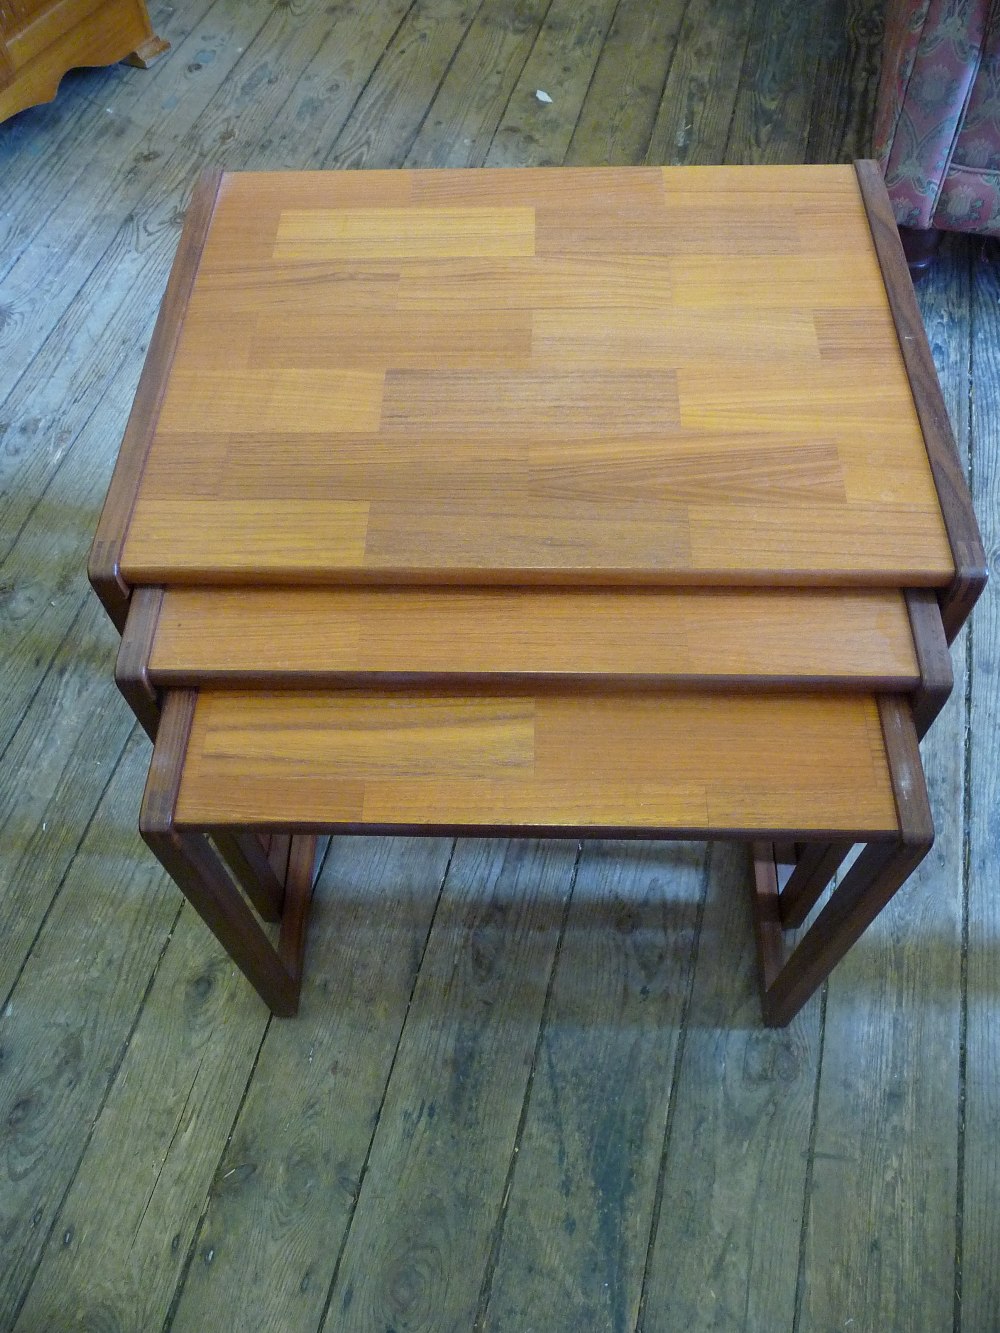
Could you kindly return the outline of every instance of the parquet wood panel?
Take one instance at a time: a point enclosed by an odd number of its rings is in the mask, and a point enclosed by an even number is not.
[[[803,169],[594,170],[225,176],[160,411],[121,566],[127,581],[200,582],[214,569],[222,580],[330,582],[362,578],[390,581],[713,582],[947,584],[954,569],[874,250],[852,168]],[[647,313],[610,313],[607,267],[640,261],[664,297]],[[271,311],[262,295],[275,283],[306,291],[308,309]],[[575,289],[567,309],[539,303],[539,281],[550,298],[571,273]],[[587,296],[589,255],[598,255],[595,297]],[[489,334],[487,296],[492,288],[501,310]],[[355,313],[368,289],[376,295],[369,313]],[[877,474],[863,451],[878,440]],[[721,222],[700,226],[708,205]],[[260,296],[245,294],[264,270]],[[233,308],[251,315],[233,329]],[[348,291],[342,320],[336,293]],[[835,219],[841,248],[828,240]]]
[[[512,693],[239,692],[202,691],[196,708],[175,810],[179,825],[239,824],[289,828],[327,825],[475,829],[490,825],[529,829],[600,828],[679,832],[700,827],[733,832],[783,829],[892,833],[898,825],[876,703],[868,695],[717,695],[696,692],[517,695]],[[718,755],[727,753],[731,767],[718,773]]]
[[[364,681],[371,677],[413,678],[426,674],[448,677],[542,675],[600,680],[627,676],[653,684],[701,677],[817,680],[834,677],[860,685],[876,680],[902,690],[914,685],[919,675],[905,603],[897,592],[655,591],[633,593],[567,590],[439,589],[170,589],[164,595],[149,660],[150,679],[158,686],[229,682],[280,675],[291,681]]]

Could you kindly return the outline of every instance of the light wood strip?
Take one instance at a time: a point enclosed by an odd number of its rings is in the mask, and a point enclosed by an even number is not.
[[[369,506],[362,502],[330,500],[295,503],[277,500],[267,505],[257,501],[200,501],[194,505],[179,499],[139,506],[144,529],[144,539],[139,556],[133,558],[134,542],[127,541],[121,566],[126,576],[140,583],[139,571],[161,570],[164,582],[175,565],[175,552],[185,551],[183,572],[194,578],[205,578],[220,570],[245,571],[266,560],[272,568],[297,573],[310,567],[324,569],[356,566],[363,553]],[[297,537],[297,549],[290,549],[288,539],[292,533]]]
[[[264,371],[256,367],[240,380],[234,380],[232,370],[173,372],[158,424],[160,436],[196,431],[211,436],[216,433],[326,432],[375,430],[379,425],[384,373],[340,368],[310,369],[296,367]]]
[[[870,696],[661,694],[547,695],[335,692],[246,693],[205,691],[199,697],[177,802],[179,825],[242,824],[280,827],[359,826],[573,828],[728,831],[789,829],[887,834],[897,830],[897,817],[874,699]]]
[[[150,677],[160,686],[256,679],[331,682],[345,675],[360,683],[367,675],[411,679],[425,673],[448,677],[542,675],[657,683],[688,678],[837,681],[911,687],[919,675],[905,604],[897,592],[664,591],[401,589],[171,589],[165,595],[149,660]]]
[[[422,208],[350,208],[328,209],[311,207],[304,209],[284,209],[279,216],[273,256],[276,261],[312,260],[427,259],[520,257],[533,255],[535,247],[535,214],[532,208],[481,207],[468,209]]]

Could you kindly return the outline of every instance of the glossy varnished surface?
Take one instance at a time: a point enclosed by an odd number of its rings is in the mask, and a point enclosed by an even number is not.
[[[130,582],[423,580],[947,584],[955,571],[855,172],[849,167],[248,174],[225,176],[174,357],[121,566]]]
[[[160,606],[148,664],[151,681],[158,686],[284,677],[312,681],[370,677],[550,675],[621,683],[689,678],[867,682],[912,689],[919,674],[905,600],[895,591],[646,590],[382,588],[300,589],[181,589],[167,590]]]
[[[666,694],[608,693],[581,698],[566,694],[312,692],[256,693],[202,691],[195,711],[176,808],[178,824],[267,824],[277,827],[340,826],[638,830],[739,832],[782,829],[887,833],[897,830],[897,817],[877,706],[871,696]]]

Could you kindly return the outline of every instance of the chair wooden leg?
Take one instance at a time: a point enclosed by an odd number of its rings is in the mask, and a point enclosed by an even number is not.
[[[161,830],[148,827],[141,829],[144,840],[272,1012],[279,1016],[292,1016],[297,1012],[301,977],[302,938],[307,897],[298,878],[286,910],[289,921],[289,944],[275,949],[227,873],[223,861],[206,834],[176,829]]]
[[[781,947],[776,879],[770,879],[763,871],[765,863],[755,858],[755,867],[763,867],[754,894],[756,928],[761,962],[764,1021],[769,1026],[785,1026],[802,1007],[926,855],[934,839],[931,834],[910,840],[867,844],[808,931],[785,961]]]

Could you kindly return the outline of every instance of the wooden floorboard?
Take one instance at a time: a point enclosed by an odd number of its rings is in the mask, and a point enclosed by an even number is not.
[[[841,1309],[863,1328],[877,1316],[889,1326],[928,1330],[948,1327],[955,1299],[955,1208],[936,1207],[932,1201],[954,1198],[957,1186],[960,1078],[961,982],[965,782],[966,676],[964,635],[953,648],[954,692],[922,748],[936,832],[933,851],[830,980],[803,1274],[803,1328],[820,1328],[829,1309]],[[956,436],[965,455],[969,444],[968,385],[969,339],[968,246],[949,245],[940,265],[920,292],[924,317]],[[909,1284],[914,1277],[904,1257],[921,1255],[920,1302],[915,1304]],[[878,1135],[864,1132],[878,1123]]]
[[[705,846],[654,843],[640,849],[598,841],[584,847],[555,970],[484,1309],[483,1329],[520,1328],[528,1318],[548,1331],[634,1327],[641,1298],[648,1240],[654,1214],[665,1128],[674,1096],[678,1042],[688,1007],[704,886]]]
[[[116,637],[85,583],[85,559],[196,173],[205,164],[246,167],[846,161],[867,152],[883,10],[876,0],[378,0],[175,0],[152,10],[173,51],[147,72],[120,67],[69,74],[55,101],[0,126],[0,993],[0,1328],[560,1329],[990,1329],[1000,1326],[997,985],[996,590],[989,588],[955,657],[957,690],[925,750],[939,840],[920,874],[787,1031],[764,1031],[757,1007],[745,855],[738,850],[629,845],[343,839],[333,844],[317,892],[300,1017],[274,1021],[141,846],[135,823],[149,749],[111,683]],[[988,553],[997,564],[1000,246],[954,239],[920,298],[956,432],[968,454]]]
[[[964,1122],[961,1127],[960,1242],[957,1301],[964,1329],[1000,1327],[1000,1167],[996,1146],[1000,1139],[1000,915],[1000,841],[997,812],[1000,807],[998,728],[1000,705],[997,652],[1000,641],[1000,599],[996,576],[1000,535],[1000,246],[995,243],[974,252],[972,271],[972,421],[975,445],[973,492],[994,577],[981,600],[970,632],[972,685],[969,717],[968,818],[967,1008],[964,1057]]]
[[[750,861],[745,847],[720,845],[713,847],[691,1002],[684,1031],[663,1155],[662,1199],[644,1284],[642,1330],[666,1333],[676,1329],[782,1329],[793,1328],[802,1208],[809,1164],[810,1139],[821,1036],[822,997],[815,995],[786,1029],[763,1030],[758,1022],[757,969],[750,909]]]
[[[318,1327],[355,1209],[441,888],[454,845],[450,840],[338,839],[327,859],[314,897],[301,1008],[295,1024],[271,1023],[259,1056],[249,1092],[214,1171],[201,1182],[208,1207],[194,1240],[190,1265],[172,1323],[173,1329],[217,1327]],[[240,1006],[261,1016],[261,1007],[247,991]],[[148,1324],[159,1328],[167,1305]],[[274,1088],[286,1090],[276,1107]],[[219,1074],[226,1057],[218,1053]]]

